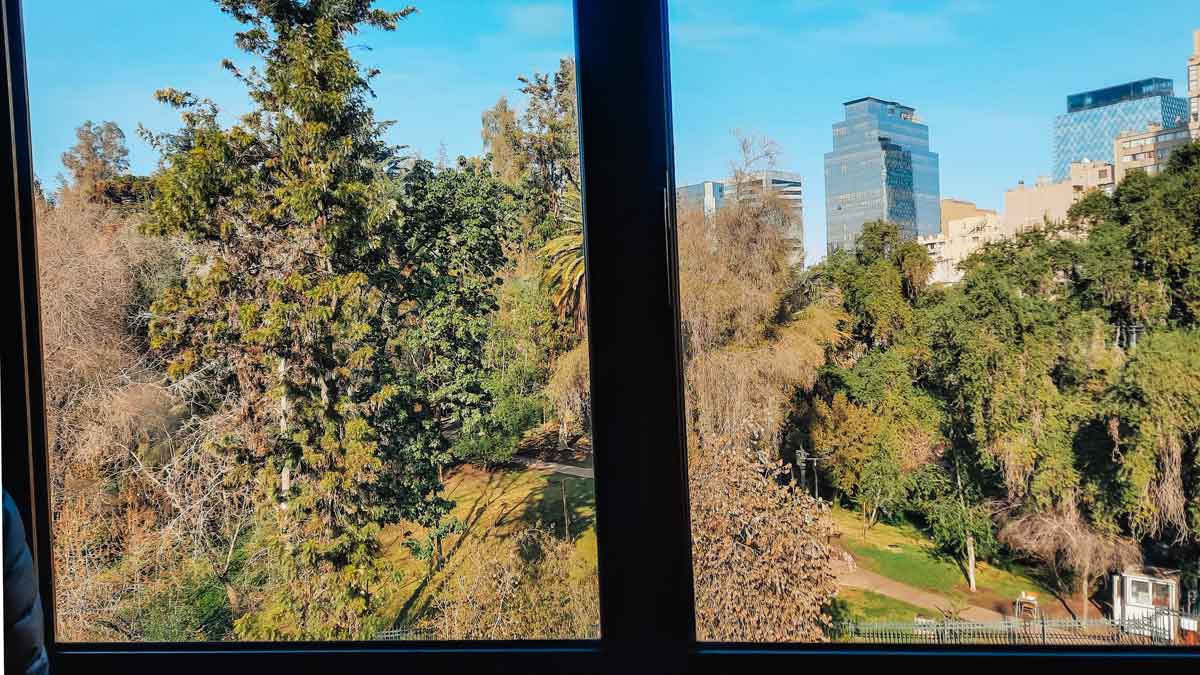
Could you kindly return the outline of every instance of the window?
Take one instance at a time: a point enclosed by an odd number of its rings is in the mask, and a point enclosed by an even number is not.
[[[134,39],[115,40],[94,26],[113,25],[112,11],[98,7],[64,14],[40,3],[26,3],[34,170],[40,181],[37,224],[53,519],[56,635],[61,643],[262,640],[574,639],[598,637],[599,616],[580,183],[571,2],[527,8],[496,6],[484,12],[449,2],[425,2],[419,12],[360,16],[339,5],[280,20],[251,2],[231,17],[218,2],[150,4],[122,18]],[[178,66],[166,70],[153,65],[166,52]],[[68,103],[60,91],[91,92]],[[445,86],[468,70],[473,80]]]
[[[1098,618],[1112,566],[1134,565],[1129,522],[1172,531],[1117,488],[1127,476],[1105,425],[1080,411],[1112,410],[1144,459],[1160,397],[1149,374],[1171,368],[1190,327],[1148,325],[1109,334],[1111,309],[1055,270],[1028,283],[1049,261],[1078,260],[1089,231],[1027,238],[1055,244],[1054,256],[1006,242],[1014,265],[1004,270],[992,250],[965,266],[951,232],[936,235],[946,255],[926,269],[919,256],[950,193],[980,199],[976,207],[1036,228],[1057,208],[974,197],[982,162],[937,160],[984,136],[1026,156],[1008,121],[1030,119],[1016,95],[956,133],[936,134],[928,155],[910,150],[965,109],[908,88],[921,80],[960,92],[1003,79],[974,51],[926,69],[948,26],[973,43],[996,43],[990,7],[956,11],[898,39],[854,26],[912,22],[912,8],[783,2],[731,18],[727,4],[598,2],[482,4],[426,2],[394,32],[369,28],[338,43],[338,25],[251,33],[238,42],[252,48],[295,39],[270,55],[298,66],[191,79],[190,44],[217,51],[259,7],[286,23],[338,11],[387,23],[363,1],[225,0],[219,39],[191,16],[215,5],[78,8],[35,31],[6,0],[4,21],[11,150],[0,161],[15,184],[7,288],[21,314],[1,344],[4,484],[28,513],[50,615],[60,618],[112,590],[108,607],[89,606],[118,636],[98,645],[51,630],[55,672],[398,669],[425,672],[704,672],[841,667],[854,658],[978,661],[1004,651],[1020,661],[1164,659],[1169,634]],[[709,223],[684,214],[683,198],[767,158],[820,180],[827,126],[855,96],[896,90],[925,112],[886,119],[927,128],[865,131],[868,152],[845,160],[867,179],[809,203],[809,212],[781,208],[772,189],[717,207]],[[119,135],[98,114],[75,138],[76,114],[135,101],[138,78],[167,74],[196,95],[164,94],[193,113],[147,119],[154,153]],[[58,208],[103,211],[74,241],[112,244],[83,274],[36,255],[34,233],[54,232]],[[59,413],[78,398],[46,395],[63,368],[92,368],[89,386],[117,382],[123,398],[85,394],[81,412],[114,411],[104,435]],[[790,58],[767,99],[742,77],[710,95],[726,71],[744,71],[746,53],[725,51],[731,35]],[[1100,481],[1060,445],[1028,444],[1013,428],[1034,419],[1074,446],[1095,438],[1116,479]],[[223,495],[168,522],[187,536],[163,548],[138,547],[162,528],[160,495],[193,497],[198,486]],[[171,41],[146,59],[70,59],[71,49],[128,49],[79,28],[117,25],[124,42]],[[996,412],[990,469],[957,443],[973,405]],[[89,198],[70,201],[36,170],[79,141],[71,166],[111,169],[96,181],[63,167],[67,191],[85,186]],[[940,399],[955,363],[987,364],[975,398],[956,409]],[[139,286],[127,304],[86,297],[89,282],[111,293],[111,260],[146,253],[124,268]],[[73,361],[41,346],[81,323],[128,337],[112,343],[79,338]],[[81,427],[102,470],[45,460]],[[737,120],[782,134],[784,156],[758,138],[724,147],[715,138]],[[373,93],[346,103],[350,59],[384,66]],[[267,357],[289,339],[325,355],[227,369],[229,359]],[[904,583],[939,597],[920,606],[889,595],[878,577],[915,570]],[[782,126],[767,113],[791,89],[819,101]],[[201,334],[191,352],[112,370],[134,348],[168,351]],[[105,567],[83,593],[50,572],[64,564]],[[967,286],[1023,311],[1017,327],[963,295]],[[231,414],[258,417],[233,434],[219,416],[246,390],[275,405],[236,405]],[[1021,52],[1049,64],[1063,35],[1034,32]],[[1179,180],[1151,180],[1144,199],[1186,204]],[[53,62],[99,73],[82,88],[47,92],[46,81],[80,76]],[[590,472],[568,452],[526,457],[527,441],[592,453]],[[436,471],[442,501],[397,499]],[[504,367],[554,371],[544,386],[505,381]],[[231,105],[227,97],[294,78],[309,82]],[[529,297],[554,289],[551,337]],[[228,493],[253,473],[250,521]],[[355,416],[344,433],[306,434],[311,422]],[[522,397],[547,396],[536,439]],[[577,54],[576,96],[560,76],[562,53]],[[262,638],[252,644],[214,641],[210,628],[232,623],[233,636]],[[151,383],[189,405],[153,406],[162,392],[138,378],[172,366]],[[445,510],[461,517],[383,524],[382,519]],[[92,304],[61,319],[62,287]],[[849,61],[814,66],[809,52],[823,44]],[[378,443],[399,428],[406,442],[399,462]],[[68,507],[98,516],[55,534]],[[336,283],[304,285],[312,275],[368,269]],[[316,490],[357,490],[357,501],[313,499]],[[562,171],[574,175],[580,191],[546,189]],[[1006,492],[1028,457],[1022,502]],[[883,62],[888,91],[859,78]],[[256,105],[297,106],[290,114],[245,115]],[[499,220],[521,234],[491,249]],[[1021,407],[1029,400],[1072,403],[1070,411]],[[181,423],[209,441],[187,444],[174,435]],[[853,194],[842,219],[818,212]],[[1153,540],[1150,550],[1170,563],[1175,544]],[[1079,569],[1074,562],[1099,549],[1105,562]],[[1088,611],[1091,619],[1063,618],[1059,604]],[[1062,508],[1032,511],[1034,491]],[[489,312],[464,301],[499,293]],[[1188,668],[1198,653],[1182,648],[1170,656]],[[248,229],[263,246],[235,248]],[[67,243],[67,260],[95,250]],[[371,350],[346,349],[385,332]],[[468,92],[490,88],[482,109]],[[420,574],[390,576],[391,562]],[[1102,350],[1080,358],[1061,346]],[[396,61],[411,78],[386,77]],[[211,529],[183,528],[201,514]],[[288,237],[307,221],[311,239]],[[517,432],[517,461],[503,462]],[[573,319],[586,318],[586,348]],[[225,107],[211,115],[201,93]],[[396,117],[391,130],[364,123]],[[132,175],[107,175],[128,160]],[[976,621],[982,608],[1005,620]],[[207,462],[181,461],[198,448]]]
[[[1152,600],[1153,606],[1169,608],[1171,605],[1171,592],[1172,588],[1170,585],[1157,582],[1153,584],[1153,596]]]
[[[1151,604],[1150,588],[1151,586],[1150,582],[1137,580],[1131,581],[1130,602],[1137,605],[1150,606]]]
[[[1077,279],[1079,260],[1113,229],[1086,222],[1065,226],[1072,198],[1110,200],[1095,184],[1112,180],[1111,165],[1153,164],[1179,101],[1144,100],[1169,93],[1171,83],[1154,77],[1082,93],[1109,75],[1098,63],[1082,78],[1062,45],[1092,43],[1119,22],[1155,19],[1096,4],[1062,11],[1020,9],[1021,21],[1000,5],[937,14],[938,38],[915,30],[864,29],[933,24],[930,5],[761,2],[732,10],[728,3],[698,0],[670,4],[675,168],[688,181],[769,167],[802,175],[810,195],[799,227],[780,228],[782,205],[767,197],[726,209],[711,221],[681,215],[677,232],[697,627],[700,641],[938,645],[938,639],[976,643],[1061,644],[1062,636],[1021,631],[1019,621],[1039,618],[1070,631],[1100,631],[1114,637],[1126,628],[1096,604],[1112,598],[1109,576],[1149,554],[1149,538],[1126,518],[1160,518],[1162,511],[1111,483],[1114,467],[1088,468],[1108,421],[1078,418],[1057,428],[1062,441],[1046,442],[1047,416],[1077,409],[1066,401],[1101,399],[1053,363],[1079,356],[1022,343],[1044,333],[1056,345],[1093,334],[1059,322],[1111,306],[1103,299],[1074,304],[1086,291]],[[963,50],[960,45],[997,43],[1034,55],[1038,85],[996,98],[996,82],[1012,80],[1012,64],[993,50]],[[1118,49],[1112,58],[1179,69],[1189,56],[1176,46],[1136,54]],[[1123,357],[1143,360],[1171,328],[1164,321],[1136,346],[1100,338]],[[1001,307],[1028,302],[1058,318],[1019,327]],[[996,240],[953,223],[967,217],[995,219]],[[1013,190],[1014,171],[1050,176],[1033,190]],[[963,103],[966,91],[990,92],[987,115]],[[1191,549],[1164,541],[1171,565],[1186,565]],[[753,66],[772,86],[743,82],[742,71]],[[1157,165],[1144,178],[1170,200]],[[1045,228],[1041,236],[1017,235],[1030,221]],[[1117,336],[1121,327],[1104,318],[1095,329]],[[830,145],[828,129],[855,129]],[[1153,588],[1141,582],[1139,597],[1149,605]],[[930,255],[939,250],[953,263],[939,267]],[[1061,403],[1033,403],[1045,393]],[[992,297],[996,283],[1012,288]]]

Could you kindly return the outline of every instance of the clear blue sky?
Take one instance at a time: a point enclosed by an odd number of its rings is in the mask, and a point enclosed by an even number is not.
[[[941,195],[973,200],[985,207],[1000,209],[1005,188],[1050,171],[1050,128],[1067,94],[1154,75],[1173,78],[1181,96],[1192,31],[1200,28],[1200,3],[1195,0],[1122,1],[968,0],[950,1],[820,0],[672,0],[670,7],[678,184],[725,176],[735,151],[731,129],[771,136],[784,150],[778,168],[801,172],[806,182],[806,244],[811,262],[824,250],[822,155],[830,148],[830,125],[841,116],[841,102],[866,95],[897,100],[915,107],[930,126],[932,149],[941,155]],[[235,115],[246,108],[242,90],[218,65],[224,56],[245,63],[232,44],[233,23],[206,0],[103,0],[67,3],[25,1],[36,172],[50,183],[61,168],[58,155],[72,143],[73,128],[85,119],[117,121],[127,132],[135,171],[151,171],[156,157],[134,134],[138,122],[159,131],[175,127],[175,114],[152,102],[153,90],[169,85],[215,99]],[[554,69],[560,56],[573,54],[570,2],[485,2],[481,0],[410,0],[421,10],[393,34],[370,32],[357,37],[359,59],[385,72],[375,83],[377,116],[397,121],[391,138],[431,158],[443,143],[450,155],[479,153],[479,112],[518,87],[516,75]]]

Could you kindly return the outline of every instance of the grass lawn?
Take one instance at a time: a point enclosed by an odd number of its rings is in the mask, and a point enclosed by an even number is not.
[[[422,538],[425,529],[409,525],[394,525],[384,530],[383,540],[387,555],[398,562],[404,573],[401,592],[391,610],[397,617],[399,624],[411,623],[427,610],[438,588],[456,567],[456,558],[476,547],[499,547],[519,529],[540,521],[561,537],[563,531],[563,507],[562,484],[566,480],[567,507],[570,512],[570,533],[576,545],[577,568],[581,574],[594,573],[597,557],[595,530],[595,501],[592,480],[518,467],[503,467],[490,470],[464,465],[448,471],[445,477],[445,497],[456,502],[450,516],[458,518],[465,526],[461,533],[452,535],[443,543],[447,561],[442,570],[430,576],[427,562],[415,558],[403,544],[407,537]]]
[[[863,622],[910,622],[919,615],[932,619],[933,613],[929,610],[867,590],[847,587],[838,589],[838,598],[845,602],[850,615],[845,618]]]
[[[833,518],[841,534],[837,544],[853,554],[860,567],[897,581],[951,598],[1007,614],[1011,614],[1011,602],[1023,591],[1035,593],[1041,602],[1043,613],[1050,617],[1069,615],[1050,590],[1034,578],[1029,569],[1016,564],[1000,567],[983,562],[978,563],[976,573],[977,593],[969,593],[964,570],[957,562],[936,552],[932,543],[913,525],[906,523],[897,524],[879,523],[863,534],[863,520],[857,512],[834,507]]]

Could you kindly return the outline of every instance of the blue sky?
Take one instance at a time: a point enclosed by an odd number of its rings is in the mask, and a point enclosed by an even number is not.
[[[806,244],[811,262],[824,250],[822,154],[830,149],[830,125],[841,116],[841,102],[870,94],[912,105],[931,127],[931,148],[941,156],[941,195],[973,200],[986,207],[1001,208],[1004,189],[1050,171],[1050,128],[1069,93],[1152,76],[1172,77],[1181,95],[1192,30],[1200,29],[1200,4],[1192,0],[1053,2],[1022,0],[899,1],[875,0],[673,0],[670,4],[677,183],[724,177],[736,150],[733,128],[775,139],[783,151],[778,168],[800,172],[806,181]],[[174,113],[152,102],[153,90],[169,85],[215,99],[234,115],[246,109],[239,85],[218,66],[224,56],[246,62],[231,43],[235,24],[205,0],[103,0],[67,3],[25,2],[35,169],[49,183],[62,168],[57,157],[72,143],[74,127],[85,119],[117,121],[127,132],[135,171],[151,171],[156,158],[134,133],[139,122],[161,132],[177,125]],[[486,2],[482,0],[410,0],[421,10],[392,34],[369,32],[353,38],[358,58],[385,73],[375,82],[377,116],[397,121],[391,139],[432,158],[443,143],[449,155],[479,153],[479,112],[518,87],[516,75],[555,68],[559,57],[574,53],[570,2]]]

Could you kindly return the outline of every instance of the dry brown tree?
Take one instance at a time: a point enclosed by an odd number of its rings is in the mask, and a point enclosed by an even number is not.
[[[588,344],[586,339],[572,349],[558,358],[546,390],[553,406],[558,423],[558,446],[560,450],[566,449],[573,428],[578,427],[581,433],[590,433],[590,380]]]
[[[1078,585],[1079,601],[1082,607],[1082,619],[1087,620],[1092,585],[1109,572],[1122,570],[1128,566],[1139,565],[1142,561],[1140,549],[1133,540],[1102,530],[1087,522],[1075,507],[1073,501],[1065,501],[1063,506],[1043,512],[1026,514],[1009,520],[1000,530],[999,539],[1007,545],[1041,560],[1054,575],[1061,589],[1067,587],[1066,575],[1070,575]]]
[[[710,216],[684,209],[679,220],[681,307],[685,344],[689,441],[689,473],[698,638],[705,640],[754,641],[809,641],[821,639],[828,618],[823,611],[836,591],[828,541],[834,530],[826,507],[797,490],[779,456],[780,437],[796,389],[811,387],[828,345],[840,339],[841,314],[834,304],[820,300],[797,311],[788,301],[797,280],[787,261],[791,251],[784,235],[790,214],[786,204],[771,194],[749,188],[754,171],[774,158],[773,144],[742,139],[742,163],[732,171],[739,195]]]
[[[213,574],[225,584],[235,611],[237,594],[228,583],[236,543],[244,534],[249,512],[248,486],[234,479],[235,468],[204,449],[212,421],[186,406],[203,382],[184,382],[168,387],[158,365],[145,354],[142,310],[158,279],[169,274],[182,244],[138,234],[138,213],[91,198],[86,190],[74,189],[81,177],[59,192],[57,203],[39,201],[37,219],[40,300],[54,544],[55,593],[59,636],[68,640],[137,640],[144,636],[139,620],[146,598],[174,582],[181,565],[197,556],[209,563]],[[71,171],[82,176],[101,175],[103,170],[88,166],[84,153]]]

